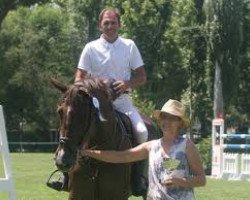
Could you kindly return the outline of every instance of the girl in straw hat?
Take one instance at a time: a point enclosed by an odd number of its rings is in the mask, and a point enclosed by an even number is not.
[[[190,139],[181,137],[180,134],[180,129],[187,127],[187,122],[184,117],[185,113],[185,107],[181,102],[170,99],[164,105],[161,110],[154,110],[153,117],[157,119],[163,134],[162,138],[143,143],[140,145],[124,151],[110,151],[92,150],[88,149],[82,150],[83,154],[90,157],[107,162],[118,163],[124,163],[137,161],[149,158],[149,166],[148,171],[149,185],[148,189],[147,200],[191,200],[195,199],[193,191],[193,187],[204,186],[206,182],[205,174],[199,154],[194,144]]]

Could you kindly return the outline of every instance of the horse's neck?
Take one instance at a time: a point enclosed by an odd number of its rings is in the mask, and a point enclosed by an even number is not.
[[[115,116],[115,111],[113,105],[112,99],[110,99],[110,97],[106,94],[102,92],[97,92],[93,95],[98,99],[100,106],[100,111],[103,117],[109,119],[113,119]]]
[[[117,122],[115,110],[114,111],[113,104],[109,100],[102,96],[96,95],[96,97],[98,100],[100,104],[100,111],[99,111],[101,116],[104,121],[101,121],[97,113],[93,116],[98,119],[92,120],[92,130],[90,139],[90,143],[93,143],[93,145],[101,146],[101,148],[112,148],[113,143],[116,139],[116,134]]]
[[[115,144],[114,142],[116,139],[116,121],[112,119],[107,119],[107,121],[105,122],[97,122],[93,123],[93,126],[92,133],[90,133],[90,138],[89,142],[91,146],[95,146],[96,148],[107,149],[113,148]]]

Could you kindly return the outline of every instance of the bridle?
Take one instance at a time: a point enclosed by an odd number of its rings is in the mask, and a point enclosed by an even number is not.
[[[64,136],[59,136],[59,143],[64,149],[64,153],[68,154],[67,161],[69,161],[71,167],[69,170],[70,172],[73,168],[72,162],[73,163],[77,162],[80,165],[84,165],[88,167],[91,172],[89,178],[93,181],[98,177],[99,167],[97,167],[104,164],[85,156],[81,155],[81,151],[80,151],[83,146],[92,149],[104,149],[104,147],[108,145],[111,141],[116,140],[116,134],[118,134],[118,127],[121,119],[114,114],[114,123],[110,132],[112,133],[108,135],[100,141],[92,140],[90,145],[86,142],[89,136],[93,126],[97,125],[97,123],[103,121],[108,121],[104,119],[100,111],[100,107],[99,102],[95,95],[90,93],[86,91],[87,96],[88,100],[85,105],[88,109],[80,108],[85,110],[87,114],[83,117],[84,119],[83,126],[80,128],[82,133],[79,139],[79,144],[77,144],[72,137]],[[120,146],[126,134],[124,133],[126,128],[121,127],[123,132],[122,137],[116,145]],[[73,85],[80,90],[82,86],[84,90],[84,84],[78,83]],[[78,112],[84,112],[75,109],[77,108],[73,108],[73,113],[77,111]],[[66,116],[66,121],[71,119],[69,118],[73,116]],[[66,106],[70,106],[69,102],[68,104],[63,105]],[[67,130],[70,130],[70,127],[68,125]],[[64,110],[64,115],[66,115],[66,110]],[[65,106],[64,109],[68,109]]]
[[[65,145],[63,146],[73,151],[74,153],[73,149],[75,149],[74,146],[75,145],[72,139],[66,136],[60,136],[59,139],[59,144],[61,145]],[[88,105],[89,111],[88,109],[89,113],[88,111],[89,115],[87,118],[87,123],[84,123],[87,125],[85,129],[85,130],[81,131],[84,133],[87,133],[84,135],[88,135],[87,132],[88,133],[91,126],[92,116],[93,103],[90,100],[89,102],[89,107]],[[83,136],[80,140],[80,141],[84,141],[84,140]],[[76,85],[74,86],[78,86],[80,85]]]

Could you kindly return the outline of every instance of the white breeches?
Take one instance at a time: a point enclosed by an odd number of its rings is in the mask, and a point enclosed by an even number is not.
[[[119,96],[113,103],[115,109],[127,115],[130,119],[131,120],[135,135],[136,140],[139,144],[147,141],[148,137],[148,131],[139,113],[133,104],[131,99],[129,95],[128,94],[124,94],[120,96]]]

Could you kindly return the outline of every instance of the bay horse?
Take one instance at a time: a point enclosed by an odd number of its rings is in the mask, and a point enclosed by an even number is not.
[[[103,150],[124,150],[132,147],[131,137],[132,129],[132,124],[125,114],[118,113],[113,107],[112,101],[116,98],[116,94],[112,89],[110,81],[105,81],[99,78],[89,78],[69,86],[65,86],[57,80],[53,79],[51,81],[55,87],[64,93],[57,110],[60,116],[59,139],[59,144],[55,154],[55,163],[58,169],[69,174],[69,182],[68,186],[69,196],[68,200],[127,200],[131,194],[131,163],[119,164],[105,163],[94,159],[80,156],[79,150],[84,146],[88,148],[93,148]],[[156,132],[155,126],[147,119],[146,124],[150,132]]]

